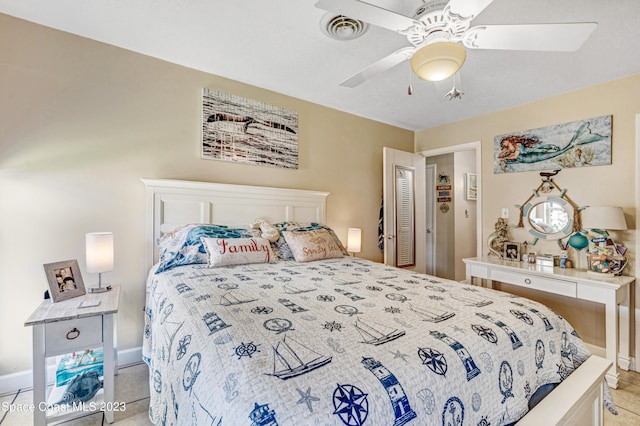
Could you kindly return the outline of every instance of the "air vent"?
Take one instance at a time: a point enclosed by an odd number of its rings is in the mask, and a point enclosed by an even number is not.
[[[320,24],[323,33],[329,37],[338,40],[343,40],[343,41],[356,39],[365,33],[368,28],[368,24],[358,20],[341,15],[336,15],[332,13],[327,13],[322,17]]]

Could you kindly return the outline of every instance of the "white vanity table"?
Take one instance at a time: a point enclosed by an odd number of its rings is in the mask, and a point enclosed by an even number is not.
[[[628,372],[630,361],[629,347],[630,337],[630,288],[636,277],[624,276],[613,277],[605,280],[588,274],[586,270],[553,268],[542,268],[538,265],[489,257],[463,259],[466,265],[466,280],[473,284],[473,277],[486,280],[488,287],[492,288],[492,282],[495,281],[560,295],[577,299],[605,304],[606,326],[606,358],[612,361],[613,365],[605,377],[610,387],[617,388],[619,377],[617,366]]]

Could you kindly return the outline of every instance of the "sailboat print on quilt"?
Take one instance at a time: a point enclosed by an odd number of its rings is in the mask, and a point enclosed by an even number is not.
[[[286,336],[273,348],[274,352],[273,373],[265,373],[285,380],[307,373],[325,365],[332,361],[332,357],[323,355],[314,351],[301,343]]]
[[[356,329],[360,334],[363,339],[363,343],[371,344],[377,346],[396,339],[406,334],[404,330],[393,329],[373,322],[365,322],[358,318],[354,325]]]

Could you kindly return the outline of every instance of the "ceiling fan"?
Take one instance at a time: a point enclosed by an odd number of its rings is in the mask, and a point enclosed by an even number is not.
[[[471,27],[471,21],[493,2],[493,0],[433,0],[424,4],[414,13],[414,17],[408,17],[368,3],[356,0],[320,0],[315,4],[318,8],[360,20],[370,24],[395,31],[406,36],[411,46],[401,48],[367,67],[340,83],[343,87],[355,87],[406,60],[411,60],[411,67],[418,77],[430,81],[441,81],[455,74],[463,64],[466,58],[466,48],[475,49],[515,50],[568,52],[578,50],[597,26],[596,22],[578,23],[534,24],[514,25],[482,25]]]

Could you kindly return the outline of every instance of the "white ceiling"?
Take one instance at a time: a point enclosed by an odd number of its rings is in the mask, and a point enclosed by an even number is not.
[[[407,95],[410,73],[409,63],[405,62],[355,88],[339,87],[339,82],[401,47],[409,46],[405,36],[372,25],[361,38],[350,41],[335,41],[321,33],[319,23],[325,12],[315,7],[316,0],[18,0],[0,0],[0,12],[175,63],[364,117],[412,130],[420,130],[640,73],[640,0],[495,0],[472,22],[472,26],[483,24],[582,22],[597,22],[598,26],[579,51],[569,53],[469,50],[460,75],[464,96],[462,100],[447,100],[444,96],[453,86],[452,78],[436,84],[412,77],[413,95]],[[422,0],[368,0],[373,4],[410,16]]]

